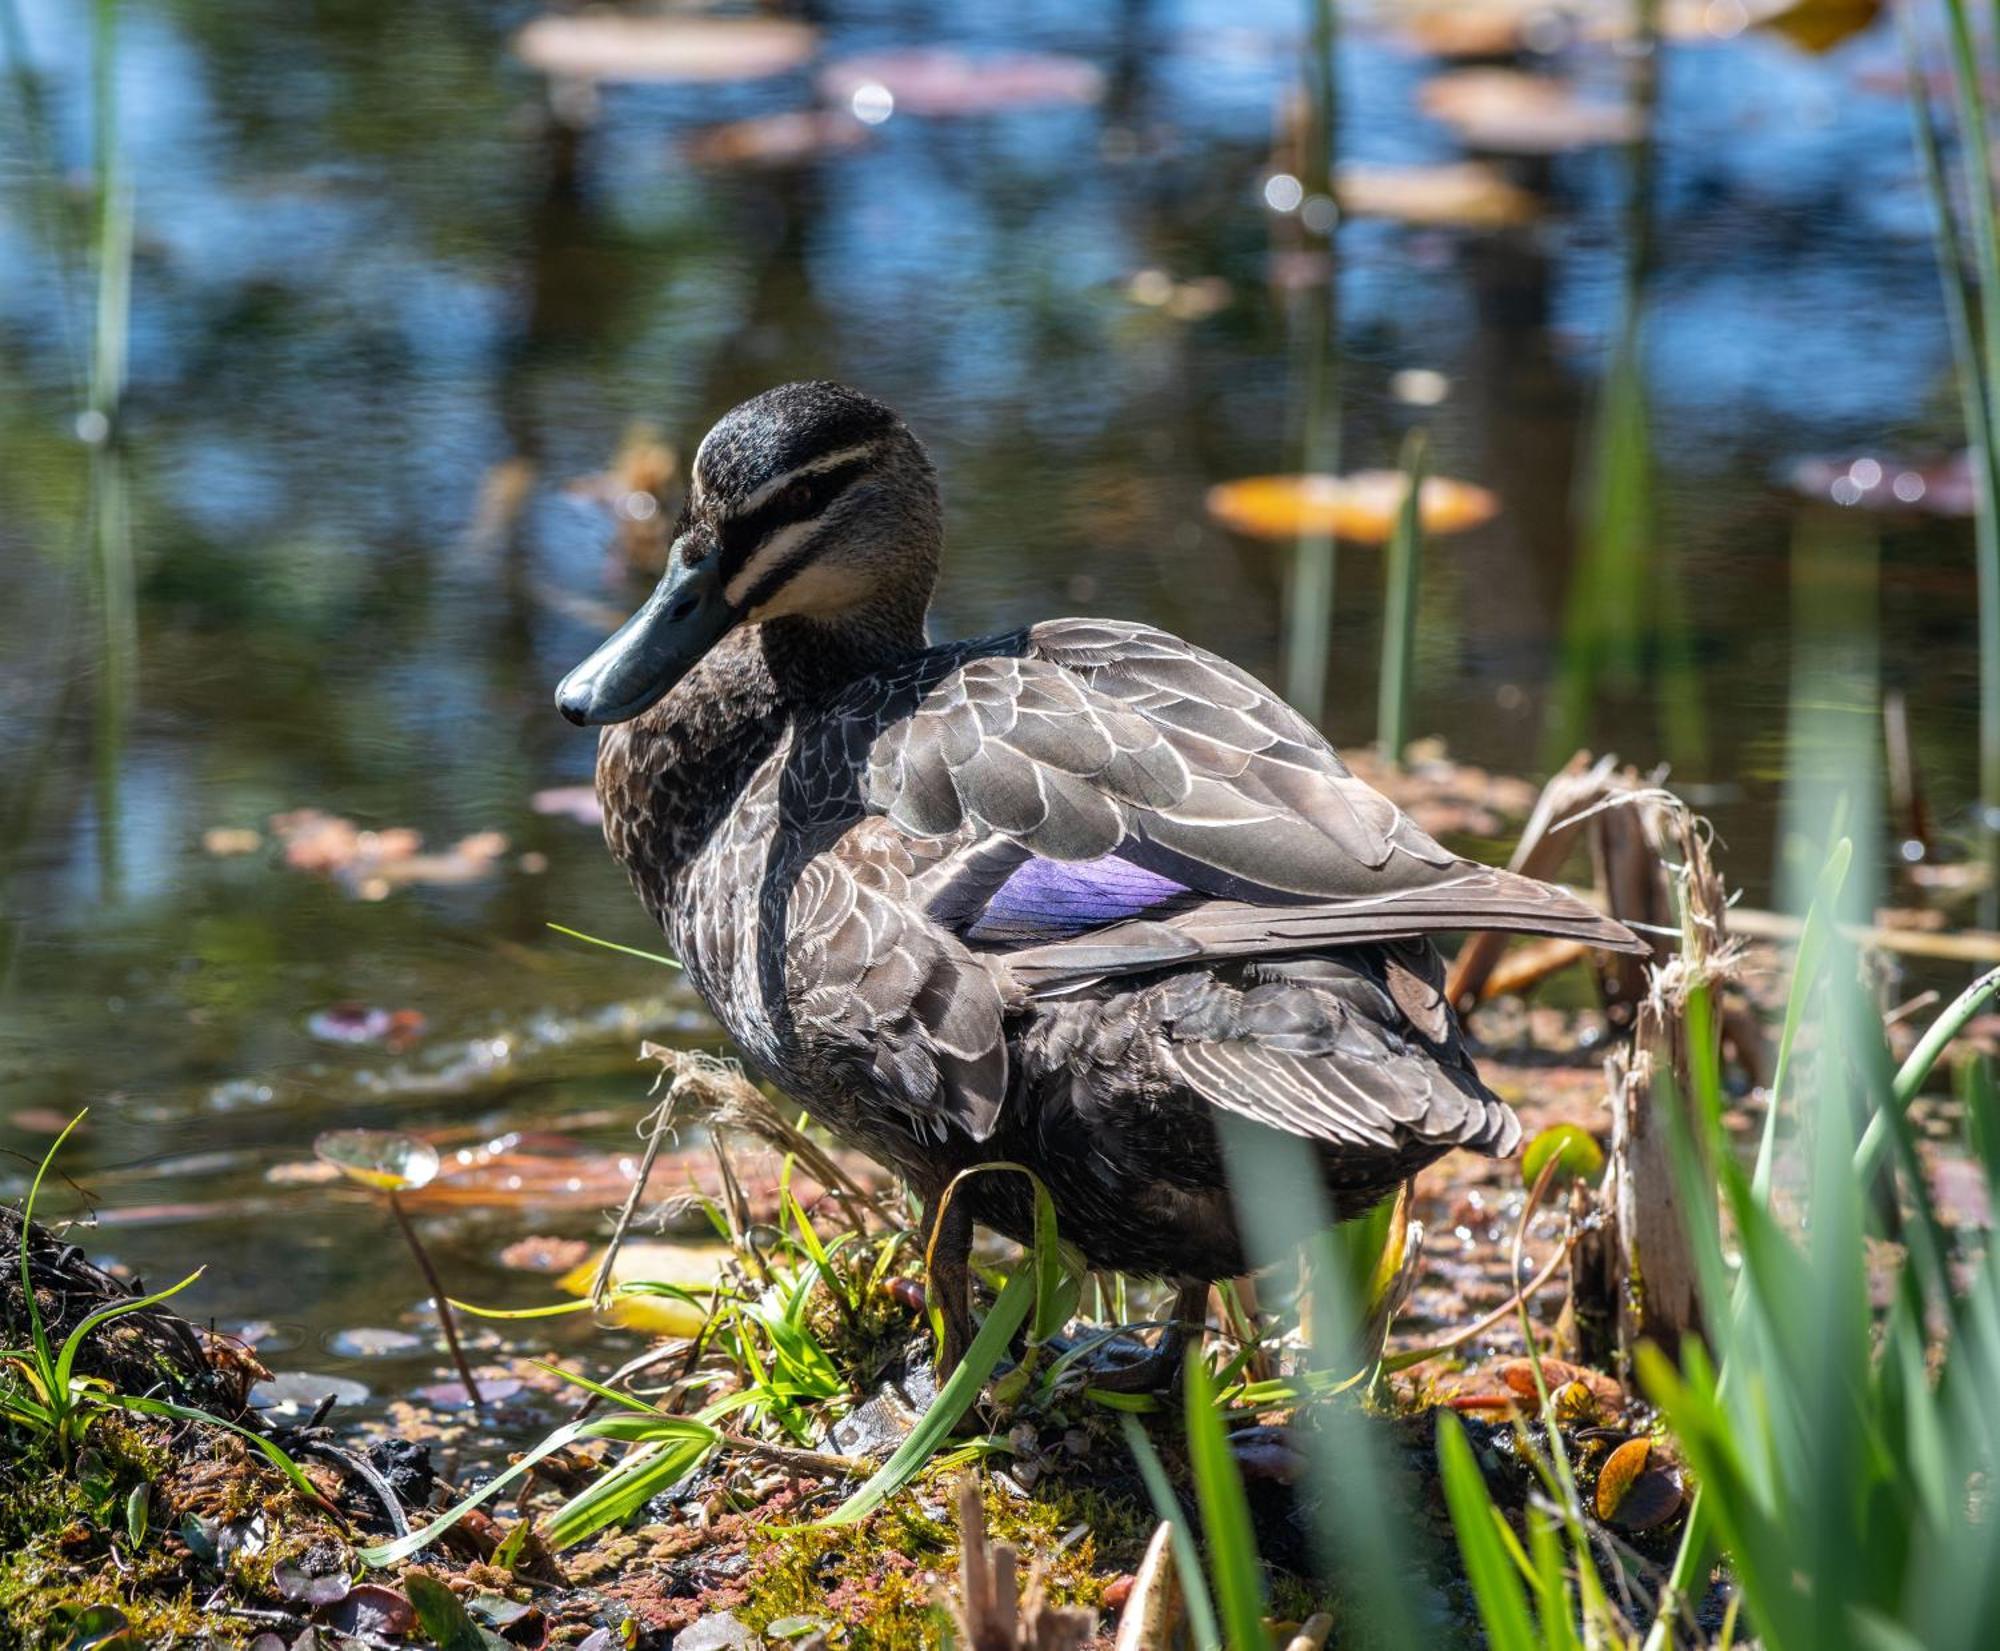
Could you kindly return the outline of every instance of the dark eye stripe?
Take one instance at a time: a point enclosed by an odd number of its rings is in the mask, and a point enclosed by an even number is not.
[[[770,534],[790,523],[810,519],[822,513],[836,496],[871,467],[872,459],[864,455],[823,471],[801,478],[746,515],[725,521],[721,529],[721,574],[725,584],[739,572],[757,548]],[[802,485],[807,491],[803,497],[794,497],[794,489]]]

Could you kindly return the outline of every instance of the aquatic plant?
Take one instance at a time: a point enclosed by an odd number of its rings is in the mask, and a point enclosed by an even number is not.
[[[1962,232],[1933,117],[1913,3],[1895,7],[1904,50],[1916,147],[1931,207],[1944,299],[1975,486],[1975,553],[1978,599],[1980,836],[1989,875],[1981,919],[1990,927],[2000,913],[2000,183],[1993,171],[1987,88],[1992,72],[1964,0],[1943,0],[1951,117],[1967,224]]]
[[[318,1492],[290,1456],[270,1439],[227,1418],[159,1396],[121,1391],[106,1379],[81,1373],[78,1363],[93,1335],[119,1319],[155,1308],[197,1282],[201,1268],[164,1290],[108,1302],[85,1313],[59,1342],[54,1341],[41,1305],[31,1251],[34,1217],[41,1190],[61,1148],[88,1113],[79,1111],[56,1137],[40,1161],[20,1209],[17,1261],[19,1282],[30,1339],[24,1347],[0,1349],[0,1421],[44,1441],[54,1449],[62,1466],[72,1465],[93,1424],[108,1411],[168,1417],[216,1426],[248,1440],[304,1494],[318,1500]]]
[[[396,1132],[349,1129],[324,1132],[314,1140],[315,1155],[352,1181],[382,1195],[430,1290],[448,1350],[471,1404],[478,1406],[485,1402],[459,1339],[451,1304],[430,1258],[398,1194],[427,1186],[439,1173],[440,1161],[435,1149],[419,1138]]]

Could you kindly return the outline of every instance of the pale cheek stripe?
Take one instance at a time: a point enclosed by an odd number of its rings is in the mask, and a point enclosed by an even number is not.
[[[725,587],[725,598],[732,607],[739,606],[762,579],[786,558],[792,549],[816,529],[819,518],[813,518],[806,521],[788,524],[768,537]]]

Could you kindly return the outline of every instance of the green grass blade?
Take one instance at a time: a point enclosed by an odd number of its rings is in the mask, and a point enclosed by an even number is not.
[[[2000,967],[1977,978],[1932,1023],[1896,1073],[1883,1105],[1902,1112],[1915,1098],[1945,1050],[2000,989]],[[1866,1129],[1854,1155],[1855,1172],[1865,1181],[1873,1177],[1891,1143],[1888,1113],[1878,1110]]]
[[[323,1500],[319,1491],[293,1458],[272,1440],[254,1430],[200,1409],[157,1398],[120,1394],[108,1394],[92,1401],[107,1408],[153,1415],[161,1415],[218,1427],[235,1434],[253,1445],[304,1495],[316,1501]]]
[[[1190,1465],[1216,1587],[1217,1600],[1230,1651],[1264,1651],[1270,1640],[1264,1625],[1264,1578],[1241,1474],[1230,1450],[1227,1431],[1205,1362],[1196,1350],[1189,1353],[1185,1378],[1186,1424]]]
[[[1515,1567],[1495,1528],[1496,1512],[1460,1422],[1448,1412],[1440,1411],[1437,1435],[1438,1456],[1448,1510],[1484,1630],[1493,1651],[1539,1651],[1541,1642]]]
[[[678,970],[684,967],[678,960],[659,954],[602,939],[550,921],[546,926],[558,933],[593,946],[635,957]]]
[[[1036,1292],[1036,1280],[1031,1268],[1022,1267],[1011,1277],[992,1306],[964,1358],[941,1389],[914,1430],[882,1467],[834,1512],[818,1523],[825,1527],[856,1523],[906,1484],[949,1439],[953,1428],[969,1409],[1004,1354],[1016,1331],[1026,1320]]]
[[[59,1396],[68,1394],[76,1360],[89,1333],[103,1324],[125,1315],[151,1307],[165,1301],[189,1287],[201,1277],[206,1268],[198,1268],[176,1284],[147,1296],[114,1302],[89,1314],[70,1331],[58,1356],[54,1372],[55,1393]]]
[[[1833,932],[1834,919],[1853,856],[1852,840],[1843,836],[1832,847],[1822,868],[1804,923],[1794,961],[1793,979],[1786,1004],[1769,1093],[1769,1102],[1752,1179],[1752,1190],[1760,1200],[1767,1198],[1775,1158],[1777,1122],[1783,1101],[1785,1080],[1792,1069],[1794,1048],[1808,1002]]]
[[[1221,1635],[1200,1557],[1164,1467],[1143,1426],[1132,1414],[1120,1415],[1120,1425],[1159,1519],[1170,1525],[1172,1547],[1192,1638],[1199,1651],[1221,1651]]]
[[[692,1472],[719,1443],[721,1436],[715,1428],[689,1418],[659,1416],[642,1446],[550,1514],[545,1533],[549,1546],[559,1552],[609,1526],[620,1523],[657,1494]]]
[[[30,1231],[42,1185],[57,1155],[72,1132],[82,1123],[89,1111],[87,1107],[80,1110],[59,1133],[39,1163],[22,1206],[18,1262],[21,1287],[29,1318],[34,1358],[45,1382],[54,1387],[55,1361],[33,1285],[30,1258]],[[57,1396],[64,1390],[52,1389]]]

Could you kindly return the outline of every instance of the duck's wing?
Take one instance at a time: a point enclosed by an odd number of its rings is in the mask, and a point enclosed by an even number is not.
[[[1065,958],[1038,960],[1049,979],[1125,972],[1189,958],[1360,944],[1445,930],[1498,929],[1572,937],[1617,950],[1644,950],[1644,942],[1560,888],[1455,857],[1355,775],[1309,724],[1238,667],[1170,635],[1141,625],[1069,619],[1036,627],[1010,652],[975,654],[930,682],[914,708],[882,725],[868,753],[865,804],[914,837],[950,838],[961,847],[921,883],[934,917],[972,940],[1014,952],[1061,949]]]
[[[982,1141],[992,1134],[1007,1090],[1009,1069],[1000,981],[956,935],[930,918],[912,880],[942,857],[931,843],[913,843],[884,819],[862,820],[802,866],[786,893],[783,996],[795,1029],[815,1060],[864,1067],[876,1093],[894,1098],[915,1128],[942,1134],[947,1119]]]

